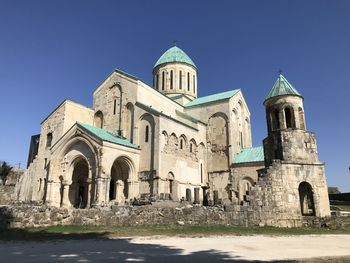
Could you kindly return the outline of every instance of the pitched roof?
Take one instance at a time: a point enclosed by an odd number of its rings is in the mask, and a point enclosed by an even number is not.
[[[188,64],[196,68],[198,68],[196,66],[190,57],[181,49],[176,46],[174,46],[166,51],[158,60],[155,64],[153,68],[155,68],[159,65],[167,63],[175,62],[179,62]]]
[[[188,108],[189,107],[198,106],[198,105],[210,103],[227,99],[231,98],[231,97],[236,94],[241,90],[239,89],[235,89],[237,90],[233,90],[220,93],[214,94],[208,96],[197,98],[190,102],[184,105],[184,107]]]
[[[131,142],[126,139],[112,133],[106,130],[89,125],[81,122],[77,122],[77,125],[92,135],[95,136],[103,141],[105,141],[132,148],[139,149],[139,146],[136,145],[131,143]]]
[[[256,162],[263,162],[264,160],[264,151],[262,146],[258,147],[244,148],[236,155],[235,156],[233,162],[233,164],[247,163]]]
[[[289,95],[300,96],[301,98],[301,95],[287,80],[282,74],[280,74],[265,100],[269,99],[273,97],[285,95]]]

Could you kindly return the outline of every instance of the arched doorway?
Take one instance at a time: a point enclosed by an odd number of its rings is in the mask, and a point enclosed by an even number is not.
[[[174,174],[171,172],[169,172],[167,177],[167,181],[168,185],[166,188],[169,195],[169,199],[172,200],[177,200],[177,186],[175,180]]]
[[[115,200],[119,205],[124,205],[125,201],[129,199],[129,181],[131,172],[131,168],[129,163],[127,159],[123,157],[119,157],[121,158],[116,159],[113,164],[111,170],[111,177],[109,185],[109,201]]]
[[[69,199],[72,206],[76,208],[86,208],[88,204],[89,192],[89,186],[88,182],[89,172],[89,166],[86,160],[82,158],[80,158],[74,163],[74,167],[72,177],[72,182],[69,188]]]
[[[313,193],[312,188],[310,184],[306,182],[302,182],[299,186],[299,193],[301,210],[301,214],[304,216],[314,216],[315,214],[315,208],[314,204]]]

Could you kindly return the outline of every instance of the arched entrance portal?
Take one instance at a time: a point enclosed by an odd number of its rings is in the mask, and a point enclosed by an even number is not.
[[[86,208],[88,204],[89,190],[88,178],[89,176],[89,168],[88,164],[86,160],[81,158],[75,162],[72,177],[72,182],[69,188],[69,199],[72,206],[76,208]]]
[[[109,185],[109,201],[115,200],[119,205],[124,205],[125,201],[129,199],[129,182],[131,170],[130,165],[127,159],[122,157],[121,157],[116,160],[115,160],[111,169],[111,177]]]
[[[315,208],[314,204],[313,193],[312,188],[310,184],[306,182],[302,182],[299,186],[299,193],[301,209],[301,212],[303,216],[315,216]]]

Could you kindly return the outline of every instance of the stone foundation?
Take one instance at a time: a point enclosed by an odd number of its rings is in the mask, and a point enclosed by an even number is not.
[[[44,205],[23,204],[19,206],[6,206],[0,207],[0,228],[16,228],[37,227],[57,225],[130,225],[179,224],[208,224],[237,225],[250,226],[250,225],[286,227],[297,227],[303,225],[303,218],[287,218],[267,212],[262,213],[257,211],[253,211],[251,207],[234,205],[224,207],[218,206],[213,207],[195,206],[190,205],[158,207],[154,205],[136,206],[114,206],[110,209],[102,208],[80,209],[61,209]]]

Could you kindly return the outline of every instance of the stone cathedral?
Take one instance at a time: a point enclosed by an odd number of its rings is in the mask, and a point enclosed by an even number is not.
[[[315,134],[307,130],[302,95],[280,74],[266,98],[261,100],[265,107],[268,133],[261,147],[252,147],[250,113],[241,90],[232,90],[203,97],[198,97],[197,67],[190,57],[178,47],[174,46],[167,50],[156,62],[153,68],[153,86],[149,85],[136,77],[116,69],[93,91],[93,106],[90,108],[66,99],[42,121],[40,134],[31,137],[27,171],[17,189],[18,199],[25,201],[42,201],[51,206],[73,208],[107,207],[113,205],[130,205],[135,200],[171,200],[175,202],[183,201],[201,205],[223,204],[235,207],[248,207],[246,211],[254,217],[264,217],[267,223],[275,218],[282,220],[299,219],[305,216],[325,217],[330,215],[327,187],[323,164],[318,158]]]

